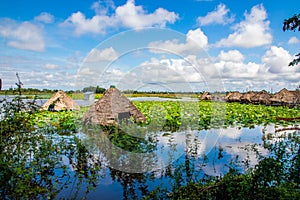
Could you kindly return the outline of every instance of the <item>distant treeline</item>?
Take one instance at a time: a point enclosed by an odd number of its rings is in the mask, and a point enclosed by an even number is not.
[[[21,90],[23,94],[45,94],[54,93],[60,91],[57,89],[46,89],[28,88],[22,88]],[[101,94],[107,89],[103,88],[102,88],[98,86],[96,87],[92,86],[88,86],[90,87],[86,87],[81,90],[64,90],[64,92],[69,93],[76,93],[89,92],[93,92],[97,94]],[[4,90],[0,91],[1,94],[15,94],[17,91],[17,89],[11,87],[7,90]]]
[[[54,93],[60,90],[56,89],[52,89],[54,90],[49,89],[45,89],[29,88],[21,88],[22,93],[31,94],[35,94],[48,93],[46,94],[50,93]],[[10,88],[6,90],[1,90],[0,92],[3,93],[9,94],[13,94],[17,92],[17,89],[15,88]],[[75,92],[71,90],[70,91],[66,91],[64,92],[70,93]]]
[[[125,94],[200,94],[204,93],[204,91],[200,92],[195,92],[191,91],[187,92],[169,91],[145,91],[129,90],[125,90],[121,92]],[[85,87],[81,90],[65,90],[63,91],[70,94],[73,93],[79,93],[92,92],[96,94],[103,94],[106,90],[106,89],[99,86],[87,86],[89,87]],[[45,94],[54,93],[60,90],[56,89],[46,89],[28,88],[21,88],[22,94]],[[2,90],[1,89],[0,94],[17,94],[17,89],[12,87],[7,90]],[[223,92],[212,92],[215,94],[226,94]]]

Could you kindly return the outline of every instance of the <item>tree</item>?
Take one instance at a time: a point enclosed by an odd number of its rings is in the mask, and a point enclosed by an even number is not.
[[[97,94],[103,94],[106,89],[104,88],[102,88],[98,86],[94,87],[95,86],[91,86],[83,88],[82,92],[95,92]]]
[[[292,17],[284,20],[283,31],[291,30],[292,31],[296,31],[296,30],[300,31],[300,14],[296,14]],[[298,64],[300,61],[300,53],[299,53],[295,55],[296,58],[292,61],[289,63],[289,66],[293,66]]]

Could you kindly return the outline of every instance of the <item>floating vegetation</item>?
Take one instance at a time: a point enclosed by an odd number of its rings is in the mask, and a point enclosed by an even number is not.
[[[255,105],[235,103],[211,102],[182,102],[166,101],[164,102],[133,102],[136,106],[145,116],[147,120],[146,124],[150,126],[152,122],[158,123],[157,126],[164,130],[176,131],[180,129],[186,129],[186,128],[203,130],[201,129],[219,128],[232,126],[247,127],[253,127],[256,125],[276,123],[283,125],[295,124],[297,121],[296,117],[300,116],[300,108],[291,108],[283,106],[279,106],[277,107],[273,106]],[[296,118],[293,120],[279,120],[278,117],[285,118]]]

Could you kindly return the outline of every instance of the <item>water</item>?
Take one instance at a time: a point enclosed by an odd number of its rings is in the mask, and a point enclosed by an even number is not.
[[[262,144],[263,130],[274,131],[274,126],[263,127],[257,125],[254,129],[233,127],[224,129],[216,129],[197,131],[188,131],[171,133],[165,132],[147,133],[146,136],[155,140],[155,147],[151,149],[149,154],[143,152],[141,157],[135,154],[132,159],[133,153],[125,150],[117,147],[110,147],[116,145],[106,145],[111,142],[105,139],[106,135],[95,135],[91,134],[87,135],[83,133],[78,134],[82,141],[95,155],[101,157],[103,166],[101,173],[101,177],[98,181],[95,190],[89,192],[86,197],[90,199],[140,199],[150,192],[159,188],[160,196],[167,197],[168,192],[171,192],[174,187],[187,184],[189,182],[196,182],[207,176],[221,176],[228,172],[230,166],[234,166],[242,172],[246,168],[240,162],[248,160],[249,166],[254,166],[257,162],[257,158],[255,152],[250,150],[252,146],[256,146],[261,155],[267,155],[268,151],[260,146]],[[72,193],[71,185],[67,190],[62,191],[57,198],[68,198]],[[116,153],[117,158],[122,157],[122,165],[111,156],[111,152]],[[84,191],[80,191],[77,197],[85,196]],[[153,162],[144,162],[149,158]]]

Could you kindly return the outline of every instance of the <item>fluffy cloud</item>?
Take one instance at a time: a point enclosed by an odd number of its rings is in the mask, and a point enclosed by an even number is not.
[[[288,40],[288,44],[296,44],[300,43],[299,39],[296,37],[292,37]]]
[[[230,16],[228,16],[229,11],[224,4],[219,4],[215,10],[211,12],[209,12],[206,16],[202,17],[198,17],[197,19],[197,23],[201,26],[212,24],[220,24],[224,25],[230,23],[231,23],[234,21],[234,17]]]
[[[2,20],[2,22],[0,22],[0,35],[8,40],[7,45],[13,47],[20,49],[36,51],[43,51],[45,48],[45,42],[43,37],[43,33],[42,29],[30,22],[26,22],[20,23],[20,24],[12,20]]]
[[[111,0],[101,0],[94,2],[91,7],[95,12],[98,15],[107,15],[107,14],[110,10],[115,9],[115,6],[113,1]]]
[[[178,15],[174,12],[170,12],[162,8],[158,8],[152,13],[147,13],[142,6],[136,6],[134,0],[128,0],[126,4],[123,5],[116,8],[114,13],[110,15],[107,14],[107,9],[102,10],[99,2],[94,3],[92,6],[96,13],[96,15],[91,18],[87,18],[83,13],[79,12],[74,13],[64,21],[63,25],[67,25],[75,27],[75,35],[81,35],[87,33],[101,34],[105,34],[108,28],[115,28],[119,26],[127,28],[133,28],[135,29],[143,27],[165,27],[167,23],[174,23],[178,19]],[[114,8],[114,4],[109,4],[109,6]]]
[[[48,13],[44,12],[42,12],[42,13],[34,18],[35,21],[37,21],[49,24],[54,22],[54,16]]]
[[[41,66],[42,68],[52,70],[58,68],[58,65],[54,64],[48,64],[50,63],[46,64]]]
[[[165,27],[167,22],[168,23],[173,23],[178,19],[178,15],[173,12],[170,12],[162,8],[157,8],[154,12],[149,14],[144,10],[142,6],[135,6],[135,4],[134,0],[128,0],[126,4],[122,6],[116,8],[116,18],[121,22],[124,27],[134,28],[147,27],[156,26],[161,27]]]
[[[265,89],[273,92],[278,91],[284,87],[292,89],[296,88],[297,84],[299,85],[299,81],[300,75],[298,68],[288,67],[288,63],[292,58],[288,51],[287,51],[281,47],[271,46],[265,53],[261,58],[261,62],[244,62],[244,55],[240,52],[236,50],[232,50],[225,52],[221,51],[219,55],[217,56],[218,60],[215,64],[221,75],[223,81],[227,88],[230,88],[230,90],[237,90],[241,91],[252,90],[258,90]]]
[[[226,38],[221,40],[216,44],[219,46],[229,46],[227,47],[234,46],[248,48],[256,47],[270,44],[272,41],[272,34],[268,33],[269,27],[270,22],[265,19],[267,19],[267,15],[266,11],[262,5],[257,5],[252,8],[250,13],[244,13],[245,20],[234,26],[233,28],[235,32],[231,34]]]
[[[186,34],[185,43],[180,43],[177,39],[175,40],[159,41],[151,42],[149,45],[150,48],[157,49],[161,49],[161,51],[153,50],[152,51],[157,53],[165,51],[171,52],[170,51],[183,56],[184,57],[191,53],[195,53],[199,52],[202,48],[206,48],[208,44],[208,39],[207,37],[200,28],[199,28],[195,30],[191,30]]]
[[[114,85],[122,90],[131,89],[138,89],[142,88],[146,90],[156,90],[167,91],[165,90],[174,91],[193,91],[194,87],[192,86],[194,83],[199,87],[203,87],[204,83],[203,77],[196,67],[192,65],[183,59],[166,58],[162,59],[153,58],[144,62],[143,62],[136,66],[126,70],[117,68],[118,66],[113,65],[109,69],[105,70],[97,68],[93,68],[89,65],[84,68],[80,69],[79,73],[80,77],[78,79],[81,85],[101,84],[105,87],[109,87],[109,85]],[[100,75],[95,77],[95,74]]]
[[[100,51],[101,50],[96,49],[92,49],[87,58],[85,61],[87,62],[91,62],[106,61],[111,61],[115,60],[118,56],[118,53],[111,47]]]
[[[187,33],[186,37],[187,37],[186,41],[188,45],[193,46],[194,46],[193,43],[194,43],[198,46],[202,48],[206,48],[208,44],[208,38],[200,28],[199,28],[195,30],[191,30]]]
[[[92,33],[96,34],[100,33],[101,34],[105,34],[107,28],[113,26],[115,26],[116,21],[115,19],[108,16],[100,15],[96,15],[91,18],[90,19],[86,18],[84,14],[78,11],[79,12],[74,13],[64,21],[63,25],[69,25],[75,27],[75,34],[77,35],[81,35],[87,33]]]
[[[19,72],[19,75],[23,84],[24,84],[24,87],[29,88],[50,89],[73,89],[75,84],[76,78],[75,74],[64,71],[58,71],[60,72],[52,71],[51,72],[51,73],[43,71],[39,71],[35,70],[37,71],[27,71]],[[10,87],[14,85],[15,85],[16,80],[15,79],[15,71],[3,72],[1,70],[0,74],[2,78],[3,76],[3,81],[4,87],[8,89]],[[10,79],[5,78],[8,77],[14,77]]]
[[[222,77],[227,78],[235,79],[246,78],[253,78],[257,77],[261,66],[258,64],[253,62],[243,63],[244,57],[239,51],[233,50],[234,51],[224,52],[222,50],[218,57],[220,58],[219,62],[216,62],[215,65],[219,70],[221,74]],[[236,58],[233,56],[237,56]]]
[[[222,50],[219,55],[220,56],[218,56],[220,60],[226,61],[239,62],[243,62],[244,58],[244,55],[240,52],[237,50],[231,50],[227,52],[225,52]]]
[[[247,63],[233,62],[226,62],[222,61],[218,63],[215,64],[221,69],[221,76],[223,77],[232,78],[233,80],[236,78],[257,78],[260,66],[259,64],[252,62]]]
[[[265,54],[262,58],[262,61],[268,69],[269,72],[274,73],[290,72],[295,70],[295,68],[293,68],[287,67],[289,63],[292,59],[292,56],[289,54],[290,53],[281,47],[272,46],[269,50],[267,50]]]

